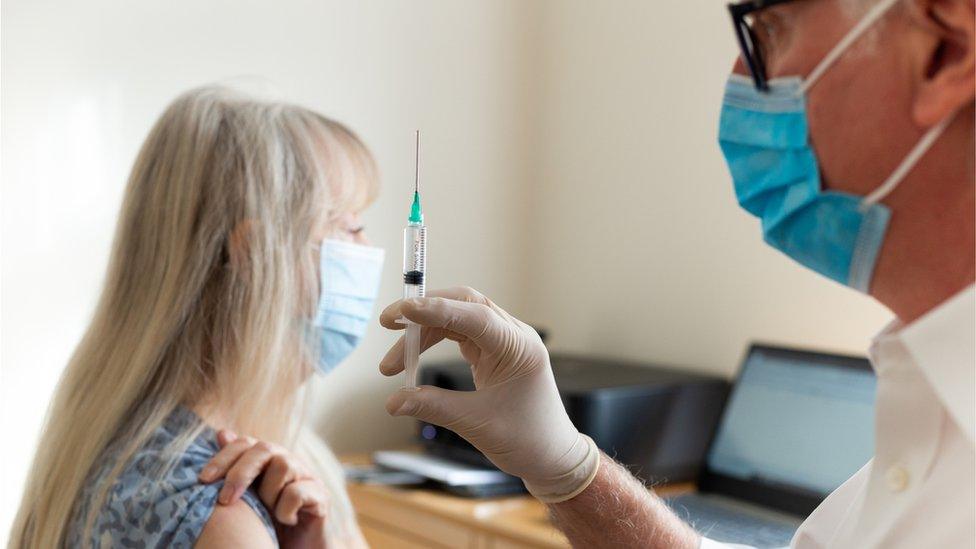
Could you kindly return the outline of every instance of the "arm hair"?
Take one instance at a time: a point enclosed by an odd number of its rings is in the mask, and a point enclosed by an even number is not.
[[[700,537],[665,505],[661,499],[648,490],[621,465],[601,452],[601,461],[597,475],[590,485],[577,496],[567,501],[549,505],[550,514],[557,527],[564,532],[573,547],[621,547],[698,549]]]

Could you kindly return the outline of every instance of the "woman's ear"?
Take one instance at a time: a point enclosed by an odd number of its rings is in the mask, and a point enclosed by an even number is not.
[[[243,220],[236,225],[232,230],[228,238],[227,251],[229,258],[230,266],[239,266],[243,265],[247,262],[250,249],[250,241],[252,237],[253,223],[251,220]]]
[[[934,38],[926,52],[917,94],[913,106],[913,118],[920,127],[931,127],[976,99],[976,52],[973,47],[976,42],[976,8],[973,0],[914,0],[911,12],[924,33],[932,33]]]

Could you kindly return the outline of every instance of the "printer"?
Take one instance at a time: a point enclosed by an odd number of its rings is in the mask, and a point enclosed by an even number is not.
[[[653,365],[564,354],[553,354],[551,360],[556,384],[570,419],[579,430],[592,438],[601,450],[627,466],[636,474],[648,480],[674,482],[693,479],[697,474],[729,393],[730,384],[722,378]],[[481,453],[459,436],[441,427],[420,421],[418,434],[426,452],[440,458],[482,468],[493,468]],[[470,366],[462,361],[427,364],[420,370],[419,383],[453,390],[468,391],[474,389]]]

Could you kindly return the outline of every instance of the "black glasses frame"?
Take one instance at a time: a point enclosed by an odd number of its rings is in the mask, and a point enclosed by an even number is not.
[[[746,20],[746,16],[766,8],[776,5],[794,1],[795,0],[746,0],[746,1],[727,5],[730,14],[742,57],[750,71],[757,89],[763,91],[768,91],[768,81],[765,70],[765,62],[754,32]]]

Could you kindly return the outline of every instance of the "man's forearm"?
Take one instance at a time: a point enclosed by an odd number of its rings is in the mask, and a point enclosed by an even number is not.
[[[673,513],[658,497],[649,491],[624,468],[601,452],[601,461],[597,475],[589,486],[577,496],[567,501],[548,505],[555,524],[564,532],[574,547],[601,547],[608,546],[623,547],[696,549],[699,544],[699,536]]]

